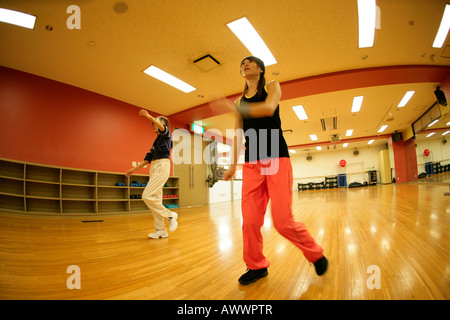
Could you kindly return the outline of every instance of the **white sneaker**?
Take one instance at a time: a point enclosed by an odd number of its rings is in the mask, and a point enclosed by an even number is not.
[[[148,234],[148,237],[154,239],[163,238],[167,238],[168,236],[168,234],[166,230],[156,230],[156,232]]]
[[[178,214],[174,212],[172,212],[172,216],[173,217],[169,218],[169,230],[172,232],[176,230],[178,226],[177,217],[178,219]]]

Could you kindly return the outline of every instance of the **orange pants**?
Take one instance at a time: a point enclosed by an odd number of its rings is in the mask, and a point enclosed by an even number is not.
[[[264,222],[264,217],[269,198],[271,199],[271,205],[272,217],[274,226],[280,234],[289,240],[301,250],[308,261],[314,263],[318,260],[323,257],[323,250],[321,246],[317,244],[313,238],[309,233],[303,223],[295,221],[292,214],[293,178],[292,169],[290,158],[275,158],[269,162],[262,160],[253,164],[246,162],[243,167],[242,206],[243,224],[242,228],[243,234],[243,257],[248,269],[256,270],[269,267],[270,263],[263,254],[263,239],[260,230]]]

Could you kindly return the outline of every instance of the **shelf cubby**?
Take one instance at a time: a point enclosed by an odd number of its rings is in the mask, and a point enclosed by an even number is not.
[[[34,181],[47,182],[59,183],[60,181],[60,170],[61,169],[44,166],[30,165],[26,165],[26,180]]]
[[[127,200],[128,198],[128,189],[125,187],[105,187],[99,186],[97,190],[98,194],[98,200]]]
[[[129,185],[127,180],[128,180],[126,176],[124,174],[114,173],[98,173],[98,178],[97,185],[100,186],[109,186],[114,187],[118,183],[125,183],[125,187]]]
[[[115,200],[113,201],[107,200],[109,201],[102,200],[104,201],[98,201],[98,213],[111,213],[124,212],[128,211],[128,201],[124,200],[120,201]]]
[[[0,207],[4,210],[10,211],[13,212],[23,212],[25,211],[24,200],[23,195],[22,197],[14,196],[10,195],[0,194]]]
[[[27,197],[31,196],[34,197],[51,198],[58,199],[60,198],[60,186],[59,184],[49,183],[44,183],[32,181],[26,181],[25,192],[26,190],[26,195]]]
[[[12,195],[23,196],[24,194],[24,182],[23,180],[19,180],[7,178],[0,177],[0,194]]]
[[[130,210],[131,212],[135,212],[148,211],[149,210],[144,201],[140,200],[130,200]]]
[[[20,179],[24,180],[24,169],[25,165],[21,163],[17,163],[4,160],[0,160],[0,176],[5,177]]]
[[[74,199],[79,200],[95,200],[96,198],[96,190],[95,186],[88,187],[84,186],[66,185],[62,185],[62,198],[65,200],[70,200]]]
[[[94,172],[89,172],[77,170],[71,170],[66,169],[62,170],[62,183],[65,184],[74,185],[95,186],[96,182],[96,173]]]
[[[37,198],[31,197],[27,197],[26,200],[26,208],[27,212],[33,213],[52,214],[57,214],[61,213],[60,202],[60,200],[52,199]]]
[[[95,214],[96,212],[96,204],[95,200],[90,201],[88,200],[63,200],[62,203],[62,213],[65,214],[74,214],[76,213],[81,214],[79,213],[86,214]]]

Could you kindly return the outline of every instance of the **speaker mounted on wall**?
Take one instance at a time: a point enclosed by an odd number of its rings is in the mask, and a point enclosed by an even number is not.
[[[447,106],[447,101],[444,93],[439,86],[438,86],[434,92],[435,95],[437,99],[439,104],[443,106]]]
[[[402,134],[398,132],[394,132],[396,133],[392,134],[392,138],[393,142],[397,142],[401,140],[402,138]]]

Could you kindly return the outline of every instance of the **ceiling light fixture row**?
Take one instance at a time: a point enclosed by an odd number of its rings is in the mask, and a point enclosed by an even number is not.
[[[317,135],[311,134],[310,137],[312,141],[317,141],[316,136]],[[347,142],[343,142],[345,143],[342,143],[343,148],[347,148],[349,145],[349,143]],[[373,144],[375,140],[374,139],[370,139],[367,144],[369,145]],[[318,151],[322,150],[322,146],[318,145],[320,146],[315,146],[316,150],[318,150]],[[296,151],[292,149],[290,149],[288,150],[292,153],[296,153]],[[442,134],[443,135],[450,133],[450,131],[448,131]],[[428,136],[435,134],[433,133]],[[340,144],[339,142],[338,144]],[[335,143],[334,145],[336,145]]]
[[[354,115],[359,112],[360,112],[364,98],[364,96],[354,96],[351,111]],[[300,120],[307,120],[308,116],[303,106],[301,105],[291,107],[299,119]],[[398,108],[402,108],[405,107],[412,97],[416,91],[407,91],[403,97],[398,105]],[[384,132],[389,125],[384,124],[379,128],[378,133]],[[316,134],[311,134],[309,138],[313,141],[318,141],[318,138]],[[346,132],[346,137],[350,137],[353,133],[353,129],[348,129]],[[368,144],[372,144],[374,142],[370,140]],[[429,127],[435,123],[436,122],[429,124]]]
[[[317,141],[317,136],[313,134],[311,135],[310,136],[311,140],[316,141]],[[388,125],[383,125],[378,132],[380,133],[384,131],[387,126]],[[435,132],[432,132],[425,136],[427,138],[431,137],[435,135]],[[349,144],[350,143],[346,142],[342,144],[343,148],[347,148]],[[375,140],[374,139],[370,139],[367,144],[369,145],[373,144]],[[449,130],[442,133],[442,136],[444,136],[450,133],[450,130]],[[314,147],[319,151],[322,150],[322,146],[318,146]],[[289,152],[294,153],[296,153],[297,152],[293,149],[289,149]],[[347,130],[347,134],[350,131],[354,131],[352,130]],[[435,123],[433,123],[428,126],[429,128],[430,126]],[[450,123],[447,123],[447,125],[450,125]]]

